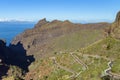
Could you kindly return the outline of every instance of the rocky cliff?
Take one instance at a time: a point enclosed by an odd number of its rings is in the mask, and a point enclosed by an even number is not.
[[[9,53],[9,51],[7,47],[6,46],[6,41],[1,39],[0,40],[0,80],[2,79],[2,76],[5,76],[9,68],[7,64],[6,63],[6,62],[8,58],[8,56],[7,56]]]
[[[117,27],[118,26],[119,28],[120,24],[120,11],[119,11],[116,16],[115,22]]]
[[[115,21],[114,21],[109,29],[110,35],[115,38],[120,39],[120,11],[119,11],[116,16],[116,17]]]
[[[8,56],[10,52],[9,51],[8,47],[6,45],[6,41],[1,39],[0,42],[0,61],[1,63],[5,63],[8,58],[7,54]]]
[[[6,46],[6,41],[1,39],[0,40],[0,80],[4,79],[1,77],[6,76],[14,76],[14,80],[19,79],[17,78],[21,78],[18,80],[21,80],[22,76],[27,72],[28,72],[28,67],[31,63],[32,62],[36,59],[33,58],[35,57],[31,55],[29,56],[26,55],[26,51],[23,47],[22,44],[19,43],[15,45]],[[17,70],[18,68],[18,72]]]
[[[23,43],[23,46],[26,50],[28,55],[36,55],[34,56],[39,58],[44,56],[45,54],[50,53],[50,51],[54,50],[54,48],[52,48],[52,46],[53,44],[49,46],[48,46],[51,42],[52,41],[57,38],[61,36],[67,35],[68,33],[68,35],[73,33],[82,31],[83,30],[100,30],[108,26],[110,24],[106,23],[102,23],[88,24],[76,24],[69,21],[68,20],[64,21],[54,20],[50,22],[48,20],[47,22],[45,18],[41,20],[35,25],[36,26],[32,29],[29,29],[25,31],[21,34],[14,38],[14,40],[12,42],[13,45],[16,45],[19,41],[22,45]]]

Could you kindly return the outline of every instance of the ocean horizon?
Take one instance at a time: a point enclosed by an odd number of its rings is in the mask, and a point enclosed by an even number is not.
[[[24,31],[24,30],[33,28],[35,24],[35,22],[0,22],[0,39],[4,39],[6,42],[8,46],[15,37],[16,36]]]

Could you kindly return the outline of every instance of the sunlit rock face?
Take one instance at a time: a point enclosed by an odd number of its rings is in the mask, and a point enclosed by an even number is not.
[[[119,28],[120,24],[120,10],[117,14],[115,22],[117,27],[118,26]]]
[[[116,16],[116,18],[114,22],[112,24],[108,32],[110,31],[111,36],[117,39],[120,39],[120,11],[119,11]]]
[[[46,24],[50,22],[46,21],[46,18],[44,18],[38,22],[35,26],[35,28],[41,27],[41,26]]]

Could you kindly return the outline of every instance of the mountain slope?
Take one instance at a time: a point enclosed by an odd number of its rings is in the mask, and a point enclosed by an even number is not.
[[[35,62],[29,67],[30,71],[26,76],[26,80],[29,80],[30,78],[36,80],[38,79],[43,80],[120,80],[120,64],[119,66],[120,60],[120,50],[119,45],[120,47],[120,41],[118,37],[112,35],[117,34],[111,31],[112,30],[110,26],[108,30],[107,36],[103,38],[98,38],[100,39],[95,42],[94,41],[91,45],[85,46],[83,47],[85,48],[78,49],[71,51],[65,51],[61,49],[60,51],[55,52],[53,56],[52,57],[50,56],[46,58],[38,60]],[[119,25],[113,25],[117,23],[118,22],[115,22],[111,25],[114,30],[114,28],[119,29]],[[58,37],[58,43],[59,41],[60,37],[59,39]],[[109,35],[109,31],[110,29],[110,33]],[[75,34],[74,37],[75,39]],[[71,44],[71,41],[70,42]]]
[[[93,42],[98,40],[103,37],[104,32],[103,34],[103,29],[109,26],[111,24],[105,23],[87,24],[76,24],[69,22],[71,21],[65,20],[67,21],[62,21],[56,20],[49,22],[44,19],[38,22],[33,29],[27,30],[21,34],[16,37],[12,42],[14,45],[20,42],[24,45],[23,46],[26,50],[28,55],[34,55],[36,59],[43,58],[43,57],[53,55],[53,53],[58,51],[61,50],[69,50],[67,51],[75,50],[77,46],[80,48],[88,45]],[[100,34],[101,32],[102,34]],[[89,37],[88,35],[89,33]],[[80,44],[82,45],[79,45]]]

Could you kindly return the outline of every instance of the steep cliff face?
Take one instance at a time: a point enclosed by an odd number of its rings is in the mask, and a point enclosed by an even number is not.
[[[7,62],[7,60],[9,57],[8,56],[10,52],[9,51],[8,47],[6,45],[6,41],[1,39],[0,42],[0,62],[3,63]]]
[[[26,55],[26,51],[23,47],[21,43],[19,43],[15,45],[6,46],[6,41],[1,39],[0,40],[0,80],[3,80],[3,76],[9,77],[12,76],[10,77],[14,76],[14,78],[16,78],[11,80],[17,80],[15,79],[21,78],[20,80],[22,80],[22,77],[24,74],[25,76],[25,72],[28,72],[28,66],[35,60],[33,55],[28,56]],[[7,79],[9,80],[9,78]]]
[[[117,14],[116,18],[114,22],[114,24],[113,22],[109,30],[111,32],[111,36],[115,38],[120,39],[120,10]]]
[[[41,26],[46,24],[50,22],[46,21],[46,18],[45,18],[41,20],[35,25],[35,28],[41,27]]]
[[[116,26],[120,26],[120,10],[117,14],[115,21],[116,25]]]
[[[0,40],[0,80],[2,80],[2,76],[8,75],[7,74],[7,72],[9,68],[7,64],[6,63],[8,58],[7,54],[8,56],[9,52],[8,49],[6,45],[6,41],[1,39]]]
[[[16,45],[16,44],[20,42],[21,43],[22,43],[24,48],[25,48],[28,55],[33,54],[31,55],[36,55],[34,56],[39,58],[44,56],[48,53],[50,54],[51,52],[49,51],[54,51],[55,45],[53,48],[53,44],[54,45],[57,43],[51,44],[52,43],[51,41],[55,42],[54,41],[55,39],[62,36],[68,35],[73,33],[82,31],[83,30],[100,30],[104,28],[109,25],[108,23],[104,23],[88,24],[75,24],[67,20],[65,21],[54,20],[50,22],[46,21],[46,19],[43,19],[41,20],[37,23],[33,29],[30,29],[25,31],[21,34],[14,38],[14,41],[13,39],[12,44]],[[49,45],[50,44],[52,45]]]
[[[1,64],[4,60],[3,54],[4,55],[5,43],[3,40],[0,40],[0,62]]]

